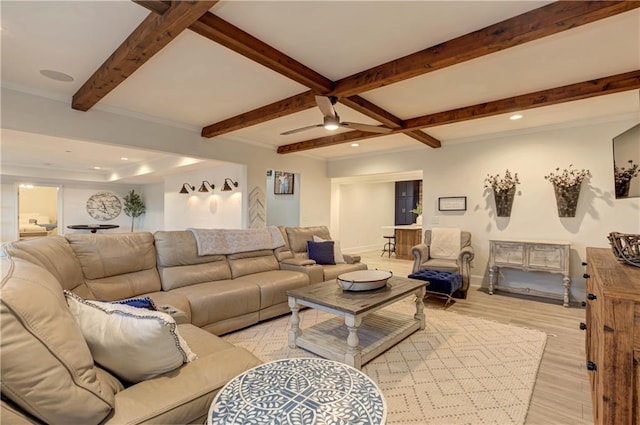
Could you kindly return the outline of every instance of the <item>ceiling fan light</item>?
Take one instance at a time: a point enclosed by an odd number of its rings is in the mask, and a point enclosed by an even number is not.
[[[331,131],[335,130],[339,128],[339,119],[336,113],[336,117],[326,116],[324,119],[324,128],[327,130]]]

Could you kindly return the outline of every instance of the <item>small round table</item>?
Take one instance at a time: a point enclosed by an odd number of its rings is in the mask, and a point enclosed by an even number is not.
[[[67,228],[77,230],[90,230],[92,234],[93,233],[96,233],[97,230],[103,230],[119,228],[121,226],[117,225],[102,224],[100,225],[68,225]]]
[[[340,362],[318,358],[292,358],[268,362],[247,371],[234,378],[223,387],[214,398],[206,420],[209,425],[236,424],[248,423],[255,424],[303,424],[308,425],[332,423],[353,423],[377,425],[386,423],[386,403],[381,392],[375,383],[361,371]]]

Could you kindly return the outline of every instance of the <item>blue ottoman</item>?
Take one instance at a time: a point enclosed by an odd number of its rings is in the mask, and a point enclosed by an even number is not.
[[[447,296],[448,300],[447,302],[450,302],[453,294],[462,287],[462,278],[460,274],[451,272],[428,270],[421,270],[407,276],[410,278],[428,281],[429,283],[425,292],[439,294]]]

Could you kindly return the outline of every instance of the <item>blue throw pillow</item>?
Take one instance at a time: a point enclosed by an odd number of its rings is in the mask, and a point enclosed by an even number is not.
[[[137,297],[131,298],[121,300],[113,301],[112,304],[121,304],[128,305],[134,307],[146,309],[151,310],[157,310],[156,306],[152,299],[148,297]]]
[[[311,241],[307,241],[307,250],[309,259],[314,260],[317,264],[326,265],[332,265],[336,264],[334,256],[334,241],[315,242]]]

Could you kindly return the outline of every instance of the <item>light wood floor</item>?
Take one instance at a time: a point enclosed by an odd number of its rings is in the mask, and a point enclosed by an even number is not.
[[[489,295],[485,288],[471,287],[466,300],[456,299],[455,303],[449,305],[446,309],[458,313],[528,328],[544,331],[548,338],[526,421],[526,425],[585,424],[592,424],[591,400],[585,355],[585,333],[579,329],[580,322],[585,320],[585,310],[579,306],[563,307],[559,301],[528,297],[512,294],[499,294]],[[397,276],[407,276],[412,270],[412,261],[402,260],[380,256],[381,251],[362,253],[362,262],[368,264],[369,268],[391,271]],[[444,308],[444,300],[430,297],[425,304],[427,308]]]

